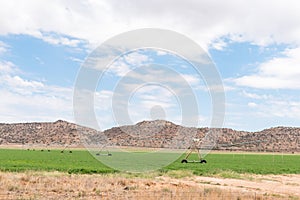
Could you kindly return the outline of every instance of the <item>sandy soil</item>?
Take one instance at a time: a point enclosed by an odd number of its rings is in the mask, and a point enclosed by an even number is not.
[[[246,199],[300,199],[300,175],[246,175],[239,179],[227,179],[215,177],[211,177],[191,176],[178,179],[166,175],[160,176],[156,175],[148,178],[134,177],[133,175],[123,174],[95,175],[72,175],[56,172],[28,172],[22,173],[0,172],[0,199],[144,199],[148,200],[159,199]]]
[[[240,190],[238,189],[243,188],[249,191],[254,191],[260,193],[279,194],[285,196],[295,196],[300,197],[300,175],[267,175],[269,176],[263,175],[257,175],[249,178],[250,180],[225,179],[209,177],[196,177],[196,181],[201,183],[205,182],[209,182],[214,185],[222,185],[219,187],[229,187],[232,189]]]
[[[193,185],[201,185],[212,186],[218,188],[222,190],[230,189],[234,193],[244,192],[245,193],[254,193],[258,196],[267,196],[275,198],[276,197],[280,197],[284,199],[300,199],[300,175],[246,175],[241,179],[222,178],[210,177],[195,176],[186,181],[186,179],[180,180],[176,180],[182,183]],[[165,178],[165,181],[168,181],[169,178]]]

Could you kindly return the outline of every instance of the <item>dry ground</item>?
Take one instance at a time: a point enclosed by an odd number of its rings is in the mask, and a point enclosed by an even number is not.
[[[231,199],[300,199],[300,175],[245,175],[240,179],[227,179],[216,177],[207,177],[195,176],[191,174],[184,174],[182,178],[175,178],[176,176],[169,174],[160,175],[158,174],[153,174],[146,177],[124,174],[94,175],[72,175],[56,172],[26,172],[22,173],[0,172],[0,199],[143,199],[147,200],[160,199]],[[180,176],[183,174],[176,174]]]

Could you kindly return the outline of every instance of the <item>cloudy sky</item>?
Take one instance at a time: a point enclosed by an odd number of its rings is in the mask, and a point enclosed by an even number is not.
[[[226,98],[226,109],[224,127],[253,131],[276,126],[300,126],[300,8],[299,1],[257,0],[250,1],[232,0],[221,1],[207,0],[191,0],[185,1],[163,0],[145,1],[89,0],[83,1],[59,0],[43,1],[35,0],[19,1],[15,0],[8,1],[0,0],[0,122],[54,121],[58,119],[74,121],[73,110],[73,89],[79,69],[89,54],[103,42],[114,36],[124,32],[141,28],[157,28],[173,30],[188,37],[200,45],[211,58],[220,73],[224,86]],[[101,128],[105,129],[118,124],[115,120],[111,100],[115,91],[111,83],[125,76],[132,68],[153,62],[176,68],[194,91],[199,105],[199,126],[209,126],[211,118],[211,103],[208,91],[204,89],[203,81],[184,60],[165,52],[153,51],[135,51],[121,57],[112,64],[109,71],[95,93],[95,112]],[[164,118],[180,124],[182,111],[176,95],[166,88],[151,84],[135,90],[128,104],[128,111],[133,123],[146,119]],[[153,69],[147,75],[164,78],[168,72]]]

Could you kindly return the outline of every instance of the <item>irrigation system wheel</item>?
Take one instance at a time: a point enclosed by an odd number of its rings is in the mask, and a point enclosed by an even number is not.
[[[185,159],[184,159],[180,162],[182,163],[186,163],[189,162]]]

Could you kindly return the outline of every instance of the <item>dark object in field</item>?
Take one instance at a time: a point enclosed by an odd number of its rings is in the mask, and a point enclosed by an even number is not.
[[[200,161],[196,160],[191,160],[193,161],[185,159],[184,159],[180,162],[183,163],[199,163],[203,164],[207,163],[207,161],[203,159],[199,160]]]
[[[103,154],[99,153],[96,153],[97,156],[112,156],[112,154],[111,153],[105,154],[101,153]]]
[[[62,150],[61,153],[64,153],[64,150]],[[69,152],[70,153],[72,153],[71,149]]]
[[[106,149],[104,148],[106,147],[102,147],[96,154],[98,156],[112,156],[112,154]]]
[[[62,152],[60,153],[64,153],[64,152],[67,148],[70,149],[69,146],[70,145],[65,145],[64,149],[60,151]],[[72,153],[72,150],[69,150],[69,153]]]
[[[182,163],[186,163],[189,162],[185,159],[184,159],[180,162]]]
[[[96,153],[97,156],[112,156],[112,154],[110,153],[106,154]]]

